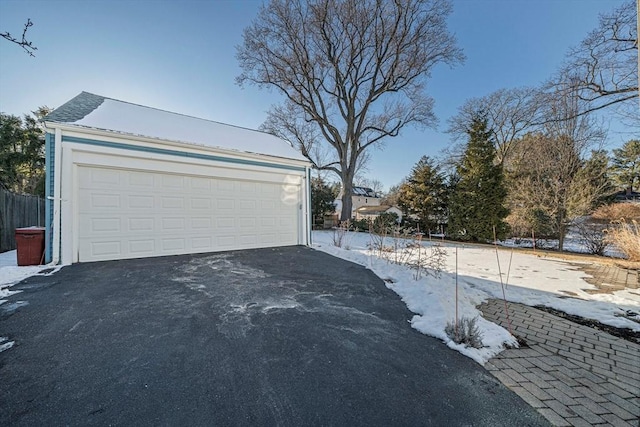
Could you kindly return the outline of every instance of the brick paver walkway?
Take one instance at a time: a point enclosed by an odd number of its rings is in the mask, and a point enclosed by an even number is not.
[[[604,332],[574,323],[537,309],[516,303],[508,303],[508,307],[513,333],[525,339],[530,348],[512,349],[506,350],[488,362],[485,367],[504,384],[515,392],[556,426],[582,426],[605,425],[640,427],[640,345],[613,336]],[[490,300],[479,307],[485,318],[507,328],[504,302],[500,300]]]
[[[599,263],[593,262],[588,264],[573,264],[573,265],[588,274],[584,278],[585,281],[599,288],[595,290],[584,290],[590,293],[608,293],[619,290],[626,289],[640,289],[640,269],[623,268],[609,263]]]

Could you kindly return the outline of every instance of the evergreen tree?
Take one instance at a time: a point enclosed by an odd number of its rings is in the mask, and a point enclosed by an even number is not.
[[[44,133],[38,120],[51,111],[46,107],[40,107],[33,115],[25,115],[23,119],[17,116],[0,113],[0,187],[13,192],[24,194],[33,194],[44,195],[44,171],[45,167],[44,148]]]
[[[323,222],[323,216],[334,211],[335,207],[334,202],[337,196],[336,186],[327,185],[321,177],[315,177],[311,179],[311,207],[314,224],[319,224]]]
[[[446,218],[447,190],[445,183],[445,179],[440,169],[439,165],[434,164],[434,161],[427,156],[423,156],[416,164],[413,168],[411,174],[400,187],[399,192],[398,203],[405,216],[415,216],[422,231],[437,230],[438,226],[443,223]]]
[[[590,214],[597,208],[613,200],[613,195],[615,191],[611,184],[611,180],[608,175],[609,167],[609,158],[605,150],[593,150],[590,158],[584,161],[571,183],[569,194],[568,213],[573,214],[577,216],[583,214]]]
[[[456,168],[457,182],[450,197],[448,231],[450,235],[464,240],[481,241],[492,240],[494,227],[498,238],[505,238],[508,227],[504,220],[508,213],[505,204],[507,192],[505,187],[502,166],[495,163],[496,152],[492,138],[492,132],[487,126],[487,119],[478,113],[473,119],[467,132],[469,139],[463,158]]]
[[[619,149],[613,149],[612,167],[612,171],[617,183],[629,192],[640,188],[640,140],[629,140]]]

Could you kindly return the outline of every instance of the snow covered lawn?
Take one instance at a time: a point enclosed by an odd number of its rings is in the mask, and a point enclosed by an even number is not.
[[[487,299],[504,297],[499,271],[502,275],[506,299],[532,306],[542,305],[560,310],[570,314],[597,320],[604,324],[640,331],[640,324],[625,318],[617,316],[628,310],[636,312],[640,311],[640,290],[627,289],[609,294],[591,294],[584,291],[597,288],[584,280],[585,273],[564,262],[506,249],[499,250],[497,255],[494,248],[445,243],[445,268],[439,278],[423,274],[417,281],[415,271],[404,265],[395,264],[376,256],[369,248],[371,237],[366,233],[346,233],[341,248],[334,245],[334,231],[313,231],[313,248],[367,267],[385,281],[386,285],[397,293],[415,315],[410,320],[411,325],[420,332],[442,339],[449,346],[482,364],[504,349],[504,345],[517,345],[516,340],[503,328],[482,318],[477,306]],[[456,252],[458,269],[458,317],[477,318],[477,324],[482,334],[483,348],[475,349],[453,342],[445,333],[446,323],[454,321],[456,310]],[[423,241],[423,246],[428,247],[431,243]],[[392,244],[391,239],[387,237],[387,244]]]

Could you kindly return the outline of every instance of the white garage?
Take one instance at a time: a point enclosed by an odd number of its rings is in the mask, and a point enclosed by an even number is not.
[[[84,92],[45,117],[46,135],[48,217],[46,259],[51,262],[70,263],[309,244],[309,162],[286,142],[269,134],[128,103]]]

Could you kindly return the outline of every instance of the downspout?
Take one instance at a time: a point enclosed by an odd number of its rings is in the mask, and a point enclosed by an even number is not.
[[[61,198],[61,174],[62,170],[61,166],[62,142],[62,133],[60,128],[55,128],[54,161],[54,184],[53,205],[54,209],[53,216],[53,237],[52,260],[52,264],[57,265],[60,261],[60,220]]]
[[[307,165],[306,170],[306,183],[305,187],[306,199],[306,211],[307,233],[307,246],[311,246],[313,242],[312,241],[312,225],[311,198],[311,170]]]

